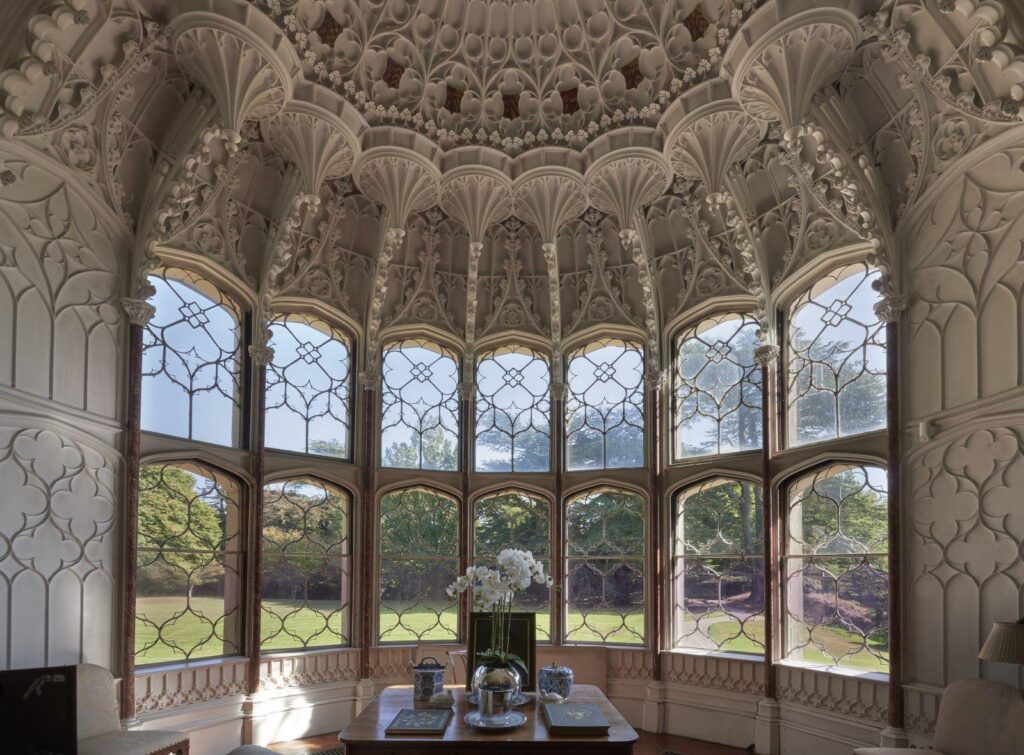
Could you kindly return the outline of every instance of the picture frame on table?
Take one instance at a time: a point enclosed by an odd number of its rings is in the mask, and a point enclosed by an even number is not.
[[[522,687],[522,692],[533,692],[537,690],[538,674],[536,658],[536,615],[531,612],[514,612],[510,614],[509,635],[509,652],[522,658],[526,666]],[[466,689],[470,691],[473,672],[478,665],[477,654],[489,649],[492,623],[492,614],[483,612],[471,612],[469,619],[469,626],[467,642],[467,662],[468,668]]]

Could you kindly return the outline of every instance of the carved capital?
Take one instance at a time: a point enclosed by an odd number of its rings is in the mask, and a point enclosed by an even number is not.
[[[131,324],[145,327],[150,321],[155,314],[155,307],[145,299],[126,297],[121,300],[122,307],[126,314]]]
[[[780,356],[780,348],[774,344],[766,344],[756,348],[754,352],[754,358],[756,363],[763,367],[776,363]]]
[[[476,389],[475,381],[463,381],[458,384],[458,394],[461,400],[470,401],[474,400]]]
[[[874,310],[877,316],[885,322],[897,322],[902,314],[906,309],[907,303],[906,297],[894,294],[889,294],[880,299],[874,306]]]
[[[384,245],[389,254],[389,256],[400,247],[405,238],[406,232],[404,228],[396,227],[389,227],[385,230],[384,241]]]
[[[624,248],[631,251],[635,249],[639,246],[639,233],[635,229],[629,228],[625,228],[619,231],[620,240]]]
[[[375,391],[379,390],[381,383],[381,373],[374,370],[366,370],[359,373],[358,378],[359,387],[365,390]]]
[[[259,345],[253,344],[248,347],[248,353],[256,366],[265,366],[271,363],[274,357],[274,349],[268,345]]]
[[[667,371],[663,370],[650,370],[645,373],[644,378],[645,387],[650,391],[655,392],[660,392],[667,383]]]
[[[550,393],[552,400],[556,400],[565,401],[568,393],[568,385],[563,382],[553,382],[550,386]]]

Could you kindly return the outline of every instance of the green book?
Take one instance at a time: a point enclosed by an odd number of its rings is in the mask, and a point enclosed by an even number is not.
[[[452,709],[402,709],[386,728],[386,735],[439,735],[443,734],[452,716]]]
[[[594,703],[543,703],[543,711],[548,731],[552,735],[587,736],[604,736],[608,734],[610,724]]]

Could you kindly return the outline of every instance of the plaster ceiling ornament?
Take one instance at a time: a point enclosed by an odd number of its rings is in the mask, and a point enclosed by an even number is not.
[[[549,290],[551,335],[554,346],[554,384],[561,384],[562,361],[560,357],[562,333],[559,270],[556,244],[558,231],[570,220],[581,215],[586,206],[586,187],[576,171],[555,167],[540,167],[529,171],[516,179],[515,192],[516,213],[533,223],[540,231],[548,276]]]
[[[664,106],[689,86],[717,75],[723,51],[758,2],[751,0],[685,0],[669,3],[658,0],[526,0],[514,3],[504,0],[366,3],[355,0],[261,0],[261,4],[284,27],[302,56],[305,75],[335,89],[359,107],[371,124],[389,124],[417,130],[446,148],[467,144],[486,144],[512,154],[535,147],[557,145],[580,149],[599,133],[627,125],[654,127]]]
[[[303,178],[303,191],[316,195],[326,181],[341,178],[350,174],[359,146],[357,140],[339,116],[319,106],[298,100],[292,100],[279,113],[264,121],[261,130],[269,144],[286,159],[297,166]]]
[[[467,268],[467,308],[465,330],[465,341],[467,349],[471,350],[476,338],[477,283],[479,275],[480,256],[484,247],[484,236],[489,226],[506,218],[512,211],[512,183],[501,171],[483,166],[471,166],[454,170],[442,177],[439,204],[446,213],[463,224],[469,233],[469,258]],[[476,367],[467,364],[467,376]]]
[[[812,99],[821,88],[833,82],[849,64],[860,38],[860,30],[857,18],[839,9],[817,9],[811,13],[800,14],[782,23],[759,38],[749,49],[738,64],[733,81],[733,97],[754,117],[767,121],[781,121],[786,141],[797,138],[796,128],[800,126],[808,113]]]
[[[658,368],[658,333],[659,317],[655,294],[655,286],[650,261],[641,241],[638,219],[641,208],[649,204],[665,192],[671,182],[672,172],[664,157],[658,152],[642,148],[629,148],[607,154],[590,166],[585,177],[588,202],[597,209],[615,216],[618,221],[623,247],[630,252],[638,271],[645,310],[645,321],[648,333],[647,355],[652,367]]]
[[[361,381],[364,387],[379,384],[379,334],[384,302],[387,291],[388,264],[405,238],[405,223],[411,213],[424,211],[437,203],[440,192],[440,178],[438,168],[427,159],[408,150],[379,146],[362,153],[355,162],[353,176],[359,189],[372,200],[384,206],[387,216],[382,227],[382,247],[377,256],[367,326],[366,372]]]

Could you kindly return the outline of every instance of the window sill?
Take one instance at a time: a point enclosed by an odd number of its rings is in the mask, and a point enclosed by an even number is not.
[[[718,660],[724,660],[743,661],[758,664],[764,664],[764,655],[750,654],[713,650],[703,650],[695,648],[673,648],[660,651],[660,654],[710,658]]]
[[[859,679],[888,684],[890,674],[882,672],[875,672],[817,664],[787,659],[775,661],[774,665],[825,674]]]
[[[270,661],[285,658],[291,658],[307,656],[352,652],[359,652],[359,649],[351,646],[325,646],[314,648],[299,648],[291,650],[276,650],[269,652],[260,654],[260,661]]]
[[[213,658],[147,665],[134,668],[135,677],[157,674],[162,674],[193,669],[204,668],[221,665],[226,665],[249,661],[248,656],[225,656]]]

